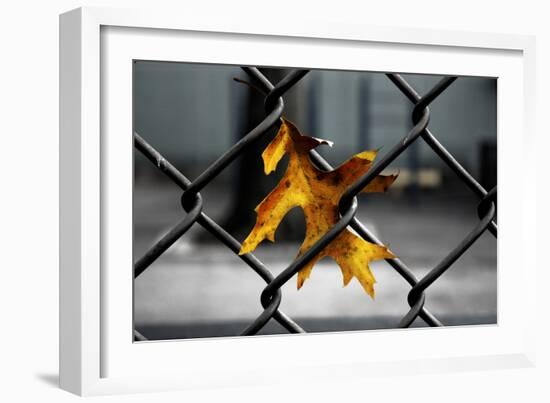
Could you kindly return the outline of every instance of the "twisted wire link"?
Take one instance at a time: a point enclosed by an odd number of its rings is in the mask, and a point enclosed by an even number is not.
[[[421,294],[455,262],[475,241],[486,229],[495,237],[497,237],[497,225],[495,220],[496,212],[496,198],[497,194],[496,187],[488,193],[437,139],[430,129],[426,128],[420,135],[424,141],[443,161],[478,197],[482,198],[477,210],[480,222],[456,248],[451,252],[417,284],[413,286],[407,298],[411,309],[400,321],[399,327],[409,327],[424,308],[425,296]],[[415,118],[415,112],[422,99],[412,86],[399,74],[387,74],[387,76],[394,84],[415,106],[413,113],[413,122]],[[485,220],[489,220],[486,225]]]
[[[357,194],[388,166],[420,136],[433,150],[481,200],[478,206],[479,223],[439,264],[419,281],[409,268],[398,258],[385,260],[412,286],[407,298],[411,308],[399,323],[400,327],[409,327],[418,316],[430,326],[444,326],[441,322],[425,308],[425,290],[443,274],[479,237],[487,229],[496,237],[498,232],[495,220],[496,210],[496,187],[488,192],[468,173],[438,141],[428,128],[430,116],[429,105],[455,81],[457,77],[445,77],[422,97],[398,74],[386,74],[389,78],[404,95],[415,105],[412,112],[413,129],[367,172],[346,190],[339,203],[340,220],[309,249],[294,261],[276,277],[251,253],[238,256],[267,283],[261,294],[260,301],[264,311],[240,334],[245,335],[257,334],[272,317],[291,333],[306,333],[301,327],[279,309],[282,297],[281,287],[297,273],[349,225],[362,237],[369,242],[384,245],[355,216],[357,209]],[[236,255],[241,250],[241,244],[202,211],[203,203],[200,191],[253,143],[280,122],[284,106],[282,95],[307,74],[309,70],[297,69],[293,70],[274,86],[256,67],[241,67],[259,85],[264,94],[265,118],[245,136],[215,161],[192,182],[190,181],[138,134],[134,134],[135,146],[161,171],[182,189],[181,204],[187,215],[139,259],[134,264],[134,274],[136,278],[143,272],[196,222],[212,234]],[[332,170],[331,166],[313,149],[310,153],[312,162],[320,169]],[[134,333],[135,340],[147,340],[136,329]]]
[[[487,191],[473,177],[452,155],[437,139],[427,127],[421,134],[422,138],[426,143],[467,186],[473,191],[475,195],[481,198],[486,197]],[[405,81],[401,75],[397,74],[385,74],[395,85],[414,105],[420,101],[421,97],[410,84]],[[493,220],[489,227],[490,232],[496,237],[497,235],[497,223]]]
[[[413,287],[418,281],[412,272],[401,259],[396,258],[384,260],[393,268]],[[384,246],[384,243],[381,241],[366,227],[355,217],[351,220],[350,225],[361,237],[369,242],[376,244],[380,246]],[[434,327],[443,326],[443,325],[436,317],[423,307],[420,313],[420,317],[430,326]],[[315,150],[310,151],[310,156],[313,162],[321,169],[329,171],[334,168],[320,156]]]
[[[139,150],[177,185],[185,191],[191,182],[182,174],[159,153],[149,145],[137,133],[133,133],[137,149]],[[201,212],[196,221],[197,222],[231,250],[237,256],[241,248],[241,244],[203,212]],[[259,275],[264,281],[268,282],[272,280],[273,276],[268,270],[263,263],[252,254],[247,254],[238,256]],[[272,317],[291,333],[303,333],[304,331],[298,324],[281,311],[277,310]],[[280,293],[275,298],[280,303],[281,295]],[[142,340],[143,335],[136,336],[136,340]],[[150,250],[157,249],[156,243]],[[164,237],[158,242],[162,242],[167,237]],[[149,255],[150,251],[143,256]],[[141,270],[142,273],[147,267]],[[142,257],[138,262],[144,259]],[[162,161],[159,165],[158,161]]]
[[[202,212],[203,204],[202,197],[197,193],[192,203],[187,205],[188,209],[188,214],[139,259],[134,264],[134,279],[140,275],[177,240],[186,233],[189,228],[197,221]],[[152,156],[154,162],[160,170],[168,174],[173,173],[173,179],[179,180],[185,182],[187,178],[171,169],[171,165],[139,135],[135,132],[134,137],[135,147],[139,150],[151,160]]]
[[[212,180],[228,165],[248,147],[263,135],[280,120],[284,106],[281,96],[304,76],[309,71],[305,70],[293,70],[275,87],[273,87],[266,98],[266,108],[272,109],[261,122],[238,142],[206,169],[195,181],[191,182],[157,151],[142,138],[138,133],[134,133],[134,139],[135,147],[151,161],[161,171],[184,191],[181,198],[182,206],[187,212],[187,216],[174,227],[159,241],[151,248],[134,265],[134,278],[138,277],[143,272],[196,222],[201,225],[237,255],[242,245],[202,211],[202,198],[198,192]],[[301,333],[305,332],[300,326],[285,314],[278,310],[282,296],[280,290],[270,302],[269,315],[276,320],[291,333]],[[266,282],[270,282],[274,277],[261,261],[252,254],[238,256],[244,261]],[[254,79],[261,81],[268,81],[257,68],[242,68],[245,72]],[[134,336],[136,340],[142,340],[146,338],[136,330]]]
[[[340,220],[311,247],[294,261],[272,281],[265,287],[261,295],[261,302],[265,309],[263,313],[255,320],[247,330],[251,333],[256,332],[269,320],[268,312],[270,303],[276,292],[318,254],[350,224],[354,217],[357,210],[357,201],[356,196],[384,169],[394,160],[422,133],[429,123],[429,112],[428,105],[434,100],[450,85],[455,81],[457,77],[451,77],[443,79],[417,103],[413,111],[413,121],[415,125],[409,133],[398,143],[377,163],[364,175],[352,184],[346,191],[341,198],[339,207],[341,216]],[[317,160],[321,159],[317,154]],[[434,325],[438,324],[434,321]]]
[[[411,307],[410,311],[404,316],[399,324],[401,328],[409,327],[418,315],[425,302],[425,298],[421,294],[442,275],[447,271],[456,260],[462,256],[490,225],[495,215],[496,209],[495,205],[491,198],[493,194],[496,196],[496,186],[479,204],[478,209],[481,213],[480,221],[464,239],[433,269],[420,280],[410,291],[408,295],[408,302]]]

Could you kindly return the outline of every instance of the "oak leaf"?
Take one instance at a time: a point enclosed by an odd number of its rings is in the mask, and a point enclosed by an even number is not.
[[[333,145],[328,141],[302,135],[296,126],[284,118],[278,133],[264,151],[262,155],[266,176],[274,171],[278,163],[285,154],[289,153],[289,162],[286,172],[278,184],[256,208],[257,217],[255,226],[243,243],[239,254],[251,253],[265,239],[274,242],[276,230],[284,217],[291,209],[298,206],[303,209],[306,223],[305,238],[299,250],[298,256],[305,252],[339,220],[338,204],[342,195],[350,185],[370,169],[377,152],[372,150],[357,154],[332,171],[322,171],[315,167],[309,157],[309,151],[322,144]],[[353,277],[357,279],[367,293],[374,299],[374,287],[375,279],[369,267],[371,261],[395,257],[387,247],[370,243],[357,235],[349,229],[345,229],[341,234],[315,256],[298,274],[297,285],[299,290],[310,275],[315,263],[327,256],[332,257],[338,264],[343,275],[343,285],[347,286]],[[396,175],[383,176],[379,175],[364,188],[362,192],[383,192],[394,182]]]

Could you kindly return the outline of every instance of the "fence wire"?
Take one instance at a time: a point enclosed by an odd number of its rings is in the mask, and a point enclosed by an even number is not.
[[[281,287],[295,275],[313,258],[348,226],[367,241],[380,245],[384,244],[363,224],[355,217],[358,207],[356,196],[372,180],[386,168],[414,142],[421,138],[480,200],[477,209],[479,220],[473,229],[432,269],[422,279],[417,279],[409,267],[399,258],[385,260],[411,287],[407,298],[410,308],[395,327],[408,327],[419,317],[430,326],[436,327],[445,325],[425,308],[427,290],[443,274],[452,267],[453,263],[468,250],[486,230],[497,237],[496,211],[497,189],[486,190],[467,172],[445,148],[428,128],[430,117],[429,105],[455,81],[458,77],[444,77],[432,89],[422,96],[399,74],[386,74],[389,79],[414,106],[411,116],[414,127],[382,157],[368,172],[349,187],[342,197],[339,206],[341,218],[333,227],[310,248],[275,277],[253,253],[238,255],[242,245],[203,211],[203,202],[200,192],[206,186],[251,145],[280,123],[284,108],[283,95],[310,72],[303,69],[293,69],[274,86],[256,67],[241,67],[264,94],[265,118],[214,162],[192,182],[186,177],[138,134],[134,133],[134,146],[169,178],[182,189],[181,204],[187,215],[134,264],[134,279],[142,274],[161,255],[196,223],[203,227],[247,264],[266,284],[259,297],[263,312],[242,331],[241,335],[255,335],[272,319],[277,321],[290,333],[306,333],[303,328],[279,309],[282,298]],[[333,168],[313,149],[310,153],[312,162],[320,169],[329,170]],[[140,341],[148,339],[134,329],[134,339]]]

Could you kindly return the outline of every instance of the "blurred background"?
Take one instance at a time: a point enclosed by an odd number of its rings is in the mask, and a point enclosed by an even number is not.
[[[233,78],[251,81],[238,66],[138,61],[134,63],[134,129],[191,180],[264,118],[263,95]],[[149,339],[237,336],[262,310],[259,298],[265,283],[242,261],[197,224],[134,281],[134,321],[136,329]],[[387,172],[399,172],[399,178],[386,194],[360,195],[358,217],[421,278],[455,247],[477,222],[477,198],[420,138],[391,165]],[[334,167],[362,150],[381,148],[380,156],[410,131],[412,105],[383,73],[312,70],[285,95],[284,117],[294,122],[304,134],[335,141],[332,148],[320,146],[319,151]],[[309,332],[395,328],[409,307],[407,303],[408,283],[383,260],[370,265],[377,280],[375,300],[371,300],[355,279],[343,289],[340,269],[328,258],[318,263],[302,289],[297,291],[295,278],[284,285],[281,309]],[[430,131],[486,189],[495,186],[497,173],[496,148],[497,87],[495,78],[459,77],[431,106]],[[487,232],[428,290],[426,306],[446,325],[468,325],[497,323],[497,241]],[[204,201],[204,211],[241,242],[256,222],[254,208],[276,184],[286,168],[286,157],[275,173],[265,177],[260,154],[275,133],[274,129],[201,191]],[[181,191],[136,150],[134,154],[134,261],[139,258],[185,215],[180,204]],[[294,259],[304,235],[304,219],[300,208],[290,212],[276,233],[277,243],[262,243],[255,253],[275,276]],[[402,74],[421,95],[430,89],[442,76]],[[266,68],[260,69],[273,83],[281,79],[289,70]],[[287,333],[273,319],[259,334]],[[413,326],[425,326],[420,319]]]

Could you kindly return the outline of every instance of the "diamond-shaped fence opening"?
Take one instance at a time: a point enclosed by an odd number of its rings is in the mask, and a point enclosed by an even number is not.
[[[486,231],[497,237],[496,210],[496,186],[488,192],[475,180],[440,143],[428,127],[430,116],[429,105],[455,81],[458,77],[444,77],[429,91],[421,97],[399,74],[386,74],[389,79],[414,106],[412,113],[413,128],[398,142],[362,177],[357,180],[343,195],[339,206],[341,219],[307,251],[295,260],[284,270],[276,276],[252,253],[239,256],[267,284],[258,297],[264,311],[242,331],[240,335],[253,335],[260,331],[271,319],[275,320],[291,333],[306,333],[302,327],[279,309],[282,297],[281,287],[297,273],[318,253],[341,233],[348,226],[367,241],[382,245],[381,241],[363,224],[355,217],[358,207],[356,196],[370,182],[416,141],[424,141],[431,149],[480,200],[476,211],[479,221],[463,239],[457,239],[457,245],[434,267],[423,277],[418,279],[404,262],[398,258],[385,260],[411,287],[408,296],[409,310],[395,326],[408,328],[418,316],[430,326],[443,326],[442,322],[425,308],[425,301],[429,287],[441,277],[476,241]],[[161,255],[196,223],[200,225],[236,255],[242,245],[203,211],[203,202],[200,192],[204,188],[253,143],[264,135],[273,127],[279,124],[284,108],[283,95],[300,81],[310,71],[301,69],[292,70],[274,86],[257,68],[241,67],[265,94],[265,118],[206,169],[192,182],[138,134],[134,133],[135,147],[163,173],[182,189],[181,204],[187,215],[140,258],[134,263],[134,278],[138,277]],[[311,160],[318,168],[329,171],[333,168],[313,149],[310,153]],[[135,340],[147,340],[138,330],[134,330]]]

